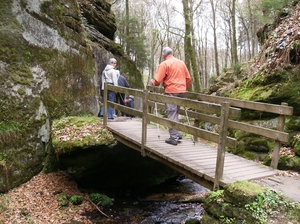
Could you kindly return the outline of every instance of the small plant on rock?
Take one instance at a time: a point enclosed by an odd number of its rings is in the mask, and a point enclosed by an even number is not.
[[[265,191],[265,192],[258,194],[256,200],[251,204],[246,204],[245,206],[246,210],[250,210],[252,212],[252,216],[256,219],[258,224],[267,224],[268,218],[268,217],[273,215],[277,213],[279,211],[278,210],[291,208],[294,206],[294,202],[289,202],[283,199],[282,195],[270,190]]]

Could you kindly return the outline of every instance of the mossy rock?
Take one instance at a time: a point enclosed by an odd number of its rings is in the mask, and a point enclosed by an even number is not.
[[[98,205],[106,207],[109,207],[113,205],[113,200],[109,197],[103,194],[97,193],[93,193],[89,195],[91,201],[98,206]]]
[[[92,116],[86,117],[70,116],[57,120],[53,121],[52,130],[52,144],[54,148],[56,154],[67,154],[93,146],[104,145],[113,145],[117,143],[113,136],[111,132],[109,131],[102,125],[97,117]]]
[[[245,220],[249,221],[250,220],[254,221],[252,216],[250,212],[245,209],[244,206],[240,206],[239,201],[235,199],[235,203],[232,203],[225,198],[226,193],[227,194],[226,190],[222,191],[212,192],[207,193],[204,200],[204,204],[205,212],[206,210],[208,216],[203,220],[207,220],[203,223],[209,223],[208,220],[213,221],[217,218],[220,220],[224,219],[227,220],[232,220],[236,219],[237,216],[239,220]],[[216,222],[219,223],[223,223],[222,221],[220,222]],[[201,222],[202,224],[202,219]],[[213,223],[215,222],[210,222]]]
[[[191,219],[186,220],[185,224],[200,224],[200,220],[193,218]]]
[[[205,213],[202,218],[201,220],[201,224],[218,224],[220,223],[218,219],[214,218],[215,217],[208,215],[210,214]]]
[[[225,187],[224,196],[224,198],[226,201],[236,205],[237,206],[243,206],[247,204],[251,203],[256,199],[257,195],[265,191],[265,188],[257,184],[246,181],[237,181]]]
[[[283,170],[291,170],[295,171],[300,172],[300,157],[297,156],[291,157],[287,155],[286,155],[279,157],[278,168],[278,169]]]
[[[292,138],[291,143],[293,148],[296,155],[299,156],[300,156],[300,135],[298,134],[297,134]]]
[[[235,132],[234,136],[238,141],[238,149],[234,150],[238,152],[237,154],[241,154],[245,152],[244,151],[256,152],[261,153],[267,153],[272,150],[272,143],[270,143],[270,140],[261,136],[259,136],[252,134],[240,131],[236,131],[238,132]]]

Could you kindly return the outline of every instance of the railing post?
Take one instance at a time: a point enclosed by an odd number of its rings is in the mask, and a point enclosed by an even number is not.
[[[279,159],[281,144],[281,142],[277,140],[275,140],[274,148],[273,152],[272,157],[271,167],[275,169],[277,169]],[[279,131],[284,131],[285,119],[285,115],[279,115],[277,129]],[[289,105],[286,103],[281,103],[281,105],[285,106]]]
[[[200,122],[200,120],[196,118],[194,121],[194,127],[199,128]],[[197,142],[198,136],[194,135],[193,138],[195,142]]]
[[[223,175],[224,164],[225,156],[226,142],[227,136],[228,122],[229,112],[229,108],[230,104],[228,102],[224,102],[222,105],[221,109],[220,124],[219,141],[218,148],[216,165],[215,176],[214,185],[213,190],[218,190],[219,188],[219,182]]]
[[[147,123],[148,105],[148,98],[149,92],[146,88],[144,91],[143,103],[143,107],[142,124],[142,135],[141,150],[141,154],[142,156],[146,156],[145,150],[145,146],[147,139]]]
[[[103,105],[104,109],[103,107],[104,111],[103,116],[103,125],[106,126],[107,126],[107,118],[108,106],[107,108],[108,104],[107,105],[108,97],[108,93],[107,86],[108,86],[106,82],[104,83],[104,87],[103,102],[104,102]]]

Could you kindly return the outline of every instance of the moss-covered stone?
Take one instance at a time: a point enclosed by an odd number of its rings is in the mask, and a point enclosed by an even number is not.
[[[256,224],[273,223],[275,219],[277,223],[299,223],[299,203],[292,202],[281,195],[269,189],[253,183],[245,181],[238,181],[229,185],[223,190],[215,192],[211,192],[206,195],[204,201],[204,207],[206,212],[202,218],[201,223],[258,223]]]
[[[225,191],[224,192],[224,200],[238,206],[242,206],[242,207],[246,204],[250,203],[255,200],[256,196],[261,193],[265,190],[264,188],[257,184],[246,181],[238,181],[234,183],[229,185],[225,188],[227,190]]]
[[[115,145],[116,141],[113,136],[111,132],[106,129],[100,122],[98,118],[93,116],[89,117],[77,117],[71,116],[69,117],[65,117],[59,120],[54,120],[52,127],[52,144],[55,151],[55,154],[59,155],[64,154],[68,154],[73,153],[84,148],[95,146],[104,145]]]
[[[292,157],[293,156],[284,155],[279,158],[278,167],[278,169],[283,170],[293,170],[299,172],[300,172],[300,157],[296,156]]]
[[[97,58],[104,58],[109,55],[121,58],[124,64],[128,64],[129,70],[133,75],[131,80],[135,82],[135,86],[143,87],[141,80],[141,75],[137,70],[130,58],[121,51],[121,46],[113,42],[113,37],[116,30],[114,16],[110,9],[110,4],[104,1],[83,2],[71,1],[44,1],[38,2],[26,1],[14,2],[7,0],[0,0],[0,18],[1,22],[0,37],[0,90],[1,94],[0,105],[0,128],[14,123],[18,123],[18,129],[1,129],[0,134],[0,155],[4,155],[1,162],[4,175],[0,176],[0,192],[4,192],[25,182],[41,170],[45,160],[47,165],[44,170],[51,170],[56,169],[49,162],[53,155],[47,151],[52,120],[65,116],[83,114],[96,115],[99,111],[99,102],[98,71],[104,68],[98,68],[98,60],[96,62],[94,49],[103,47]],[[99,36],[111,38],[111,41],[104,44],[89,39],[88,29],[83,25],[94,26]],[[82,22],[88,20],[88,25]]]

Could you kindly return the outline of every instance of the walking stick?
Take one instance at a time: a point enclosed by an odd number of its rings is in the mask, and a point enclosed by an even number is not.
[[[184,107],[185,112],[187,119],[189,127],[190,125],[190,123],[187,111],[186,107]],[[193,134],[192,137],[193,143],[195,146],[195,142]]]
[[[158,138],[160,138],[160,128],[158,122],[157,124]],[[155,102],[155,111],[156,117],[158,115],[157,108],[157,102]]]

